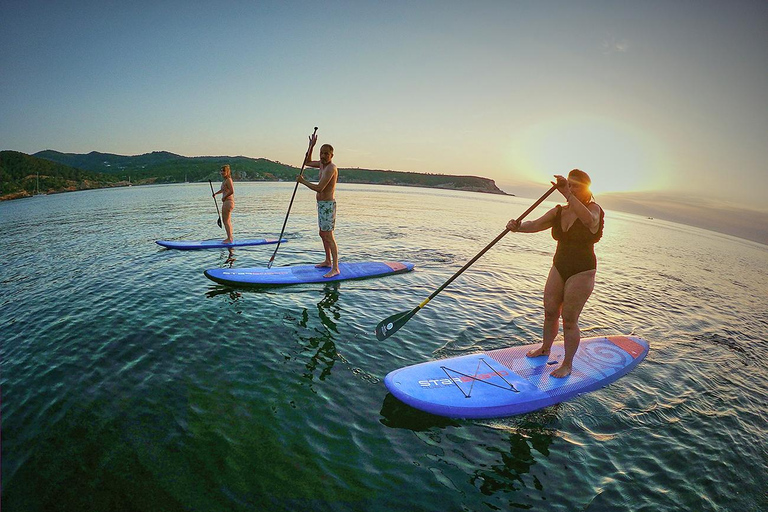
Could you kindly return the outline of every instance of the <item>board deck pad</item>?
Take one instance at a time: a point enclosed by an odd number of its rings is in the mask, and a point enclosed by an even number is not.
[[[188,250],[193,250],[217,248],[224,248],[235,247],[252,246],[278,243],[278,239],[236,239],[231,243],[224,243],[219,239],[195,241],[189,240],[160,240],[156,241],[157,244],[169,249]],[[281,244],[287,242],[287,239],[280,239]]]
[[[553,345],[549,356],[527,357],[526,352],[541,345],[517,346],[422,363],[395,370],[386,376],[384,382],[387,388],[396,398],[417,409],[437,415],[455,418],[491,418],[509,416],[533,411],[603,387],[625,375],[644,359],[649,349],[648,341],[632,336],[610,336],[582,339],[573,362],[572,372],[567,378],[550,377],[550,373],[563,360],[564,350],[562,342]]]
[[[204,272],[205,276],[217,283],[232,286],[274,286],[313,283],[320,283],[377,277],[411,271],[415,267],[413,263],[388,261],[386,262],[341,262],[339,266],[340,274],[330,278],[322,277],[330,271],[330,267],[316,267],[312,265],[300,265],[268,268],[264,267],[231,269],[225,268],[209,269]]]

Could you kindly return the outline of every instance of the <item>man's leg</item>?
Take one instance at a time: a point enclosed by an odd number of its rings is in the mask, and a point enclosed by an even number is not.
[[[321,231],[320,234],[323,241],[326,253],[326,262],[330,261],[328,266],[331,266],[331,270],[323,276],[327,278],[335,276],[340,273],[338,265],[338,250],[333,231]]]

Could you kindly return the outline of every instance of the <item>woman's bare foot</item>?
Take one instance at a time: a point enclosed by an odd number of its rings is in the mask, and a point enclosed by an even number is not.
[[[336,276],[340,274],[340,272],[338,268],[335,268],[330,271],[323,276],[325,278],[330,278]]]
[[[528,351],[526,355],[528,357],[532,357],[547,356],[551,353],[550,352],[549,350],[544,350],[542,345],[542,347]]]
[[[567,365],[564,363],[550,373],[551,377],[562,378],[566,377],[571,374],[572,369],[571,365]]]
[[[325,261],[321,263],[315,265],[315,268],[327,268],[332,266],[331,262],[327,261]]]
[[[224,239],[222,243],[226,244],[230,244],[233,243],[233,240],[229,239]]]

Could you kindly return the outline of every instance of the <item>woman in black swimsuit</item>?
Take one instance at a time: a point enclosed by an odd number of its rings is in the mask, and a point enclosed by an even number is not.
[[[558,205],[536,220],[518,223],[513,219],[508,222],[507,229],[514,232],[534,233],[552,228],[552,237],[559,242],[544,290],[544,301],[545,315],[542,346],[528,352],[528,358],[548,355],[559,330],[559,321],[562,316],[565,354],[562,364],[550,372],[553,377],[565,377],[571,373],[572,361],[580,343],[579,316],[594,287],[597,264],[593,246],[602,236],[604,221],[604,212],[595,201],[590,190],[591,181],[587,173],[574,168],[566,178],[556,174],[556,186],[568,203],[564,206]]]

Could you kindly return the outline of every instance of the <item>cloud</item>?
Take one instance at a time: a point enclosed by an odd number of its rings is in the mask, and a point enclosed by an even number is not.
[[[678,195],[649,192],[638,192],[634,193],[609,193],[601,194],[595,199],[604,209],[613,210],[660,219],[701,228],[742,238],[763,244],[768,245],[768,212],[733,206],[703,198],[685,197]]]
[[[617,40],[614,36],[610,36],[603,40],[602,46],[603,48],[603,53],[607,55],[615,53],[626,53],[629,49],[629,42],[625,39]]]

